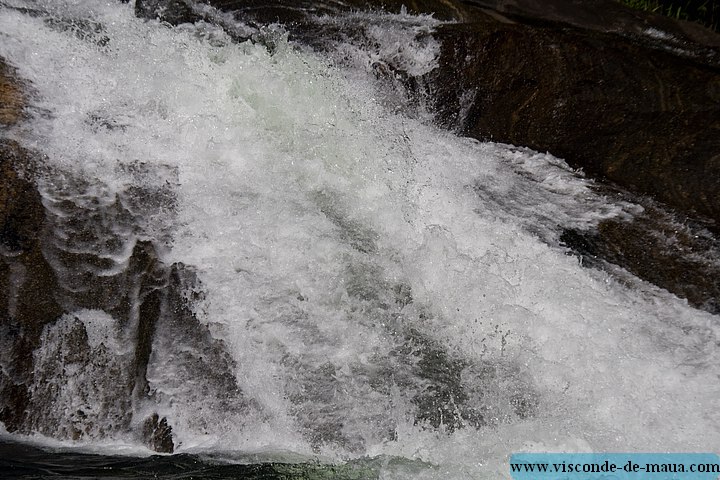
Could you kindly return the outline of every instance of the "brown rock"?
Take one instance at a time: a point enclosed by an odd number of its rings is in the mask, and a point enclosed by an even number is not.
[[[669,291],[681,298],[686,299],[690,305],[714,314],[720,314],[720,264],[718,257],[720,242],[702,225],[679,214],[670,212],[653,202],[644,200],[644,212],[629,220],[607,220],[602,222],[596,231],[565,231],[562,236],[562,242],[582,258],[584,266],[606,268],[606,262],[620,267],[640,278]]]
[[[441,26],[436,37],[442,40],[441,67],[427,76],[440,121],[445,125],[472,137],[531,147],[539,151],[548,151],[596,177],[608,179],[636,193],[647,194],[683,211],[708,217],[720,225],[720,100],[717,92],[720,81],[720,69],[688,58],[615,35],[596,31],[520,24],[478,23]]]
[[[33,366],[32,352],[37,346],[44,326],[63,314],[53,295],[57,288],[56,276],[42,254],[40,234],[44,229],[45,221],[44,208],[34,182],[26,177],[33,166],[31,156],[15,142],[0,139],[0,329],[3,333],[0,337],[0,363],[3,367],[0,376],[0,419],[11,432],[22,423],[29,396],[27,385],[32,378]]]
[[[277,22],[285,24],[307,20],[307,13],[320,14],[335,14],[352,10],[384,10],[391,13],[399,13],[403,7],[411,14],[432,14],[436,19],[464,22],[472,21],[487,16],[481,10],[458,0],[390,0],[378,1],[356,0],[341,1],[337,0],[326,2],[307,0],[294,1],[290,0],[269,1],[255,0],[203,0],[203,2],[224,11],[234,11],[245,17],[251,17],[262,23]]]
[[[706,46],[720,47],[720,37],[711,30],[693,22],[680,21],[664,16],[627,7],[616,0],[595,0],[591,1],[573,0],[462,0],[464,4],[498,12],[521,23],[535,23],[542,22],[569,25],[583,29],[605,32],[614,32],[626,35],[642,35],[650,27],[660,30],[683,40]]]
[[[23,109],[25,102],[21,87],[16,77],[14,69],[8,65],[2,57],[0,57],[0,127],[7,127],[16,124],[22,116]]]
[[[151,449],[160,453],[173,453],[175,447],[172,437],[172,429],[164,416],[161,420],[156,412],[155,413],[146,419],[143,425],[143,437],[146,445]]]

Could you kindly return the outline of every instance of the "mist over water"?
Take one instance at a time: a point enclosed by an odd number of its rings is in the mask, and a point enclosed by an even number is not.
[[[281,26],[262,31],[266,43],[233,43],[219,28],[203,23],[174,28],[134,18],[131,4],[65,1],[7,2],[44,13],[34,16],[0,6],[0,54],[31,82],[31,121],[7,134],[45,155],[49,173],[39,183],[60,242],[47,252],[72,305],[82,305],[83,278],[63,270],[63,256],[83,248],[107,261],[87,267],[97,276],[124,266],[138,241],[151,240],[162,246],[161,260],[194,266],[199,283],[188,283],[184,297],[225,353],[210,353],[186,338],[193,333],[171,323],[158,326],[148,369],[149,394],[146,403],[120,406],[107,402],[113,388],[93,383],[127,355],[120,326],[106,310],[79,309],[45,330],[37,364],[61,350],[63,339],[81,321],[98,361],[81,372],[56,372],[53,380],[66,387],[54,401],[61,407],[38,418],[37,432],[80,446],[134,443],[125,431],[153,410],[171,422],[178,452],[193,452],[341,461],[365,457],[394,457],[438,466],[399,475],[447,478],[508,477],[507,456],[516,451],[713,451],[720,449],[718,318],[640,280],[631,289],[603,271],[584,269],[558,242],[563,229],[587,230],[603,219],[634,215],[640,207],[600,196],[582,175],[550,155],[510,146],[464,139],[434,127],[422,100],[372,76],[382,63],[418,76],[433,69],[439,49],[432,36],[435,19],[405,15],[364,14],[366,33],[329,46],[325,55],[289,44]],[[117,408],[131,409],[131,416],[73,442],[65,414],[82,403],[100,420]],[[94,222],[92,242],[76,241],[80,218]],[[218,372],[202,372],[196,359],[210,357]],[[230,389],[220,369],[231,369],[238,389]],[[327,22],[358,22],[352,15]]]

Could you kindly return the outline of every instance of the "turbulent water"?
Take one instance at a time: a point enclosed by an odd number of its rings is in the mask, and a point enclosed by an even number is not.
[[[178,452],[218,456],[245,464],[249,458],[279,461],[368,462],[381,478],[508,478],[507,456],[518,451],[720,451],[718,318],[688,306],[686,302],[641,281],[628,285],[599,270],[587,269],[559,243],[563,229],[588,230],[603,219],[635,214],[639,207],[599,196],[588,181],[558,158],[521,148],[464,139],[435,127],[422,99],[372,75],[381,64],[419,76],[435,68],[439,46],[431,36],[437,20],[403,14],[354,14],[323,21],[369,24],[362,35],[334,41],[323,54],[291,44],[280,26],[257,31],[260,42],[233,43],[223,30],[206,23],[174,27],[134,18],[132,5],[91,0],[11,1],[0,7],[0,53],[31,84],[30,120],[8,134],[45,156],[52,173],[38,179],[56,240],[44,251],[75,311],[45,329],[34,361],[39,375],[34,391],[41,400],[49,384],[56,385],[51,408],[39,406],[34,441],[89,451],[112,451],[122,446],[129,455],[148,455],[132,430],[151,411],[169,419]],[[123,381],[122,360],[131,353],[108,299],[107,309],[81,308],[95,277],[66,270],[68,253],[103,259],[87,271],[102,277],[125,267],[136,243],[148,239],[161,246],[161,260],[192,265],[199,280],[185,292],[195,315],[222,348],[204,370],[194,360],[207,354],[191,342],[182,324],[159,325],[146,374],[151,395],[141,404],[116,398],[108,382]],[[80,321],[85,328],[90,350],[98,359],[72,371],[51,363]],[[112,423],[119,408],[133,411],[133,418]],[[79,425],[92,425],[81,438],[71,432]]]

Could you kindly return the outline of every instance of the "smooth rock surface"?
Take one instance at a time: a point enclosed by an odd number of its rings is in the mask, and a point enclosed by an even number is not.
[[[677,209],[712,219],[716,229],[720,221],[720,69],[613,34],[567,27],[563,28],[515,24],[484,23],[440,26],[435,36],[442,41],[441,66],[428,75],[427,82],[441,123],[468,136],[529,147],[539,151],[548,151],[594,177],[607,179],[635,193],[651,196]]]

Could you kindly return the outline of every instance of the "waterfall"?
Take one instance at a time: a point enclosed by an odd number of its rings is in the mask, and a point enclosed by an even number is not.
[[[311,48],[290,41],[282,25],[258,27],[227,16],[222,21],[253,39],[235,42],[226,30],[208,22],[175,26],[135,18],[132,4],[91,0],[9,0],[0,5],[0,54],[29,84],[28,120],[2,134],[39,155],[42,166],[34,174],[45,213],[42,254],[58,281],[53,296],[63,314],[42,326],[32,358],[29,415],[11,435],[81,449],[126,448],[135,455],[148,455],[141,433],[153,415],[171,427],[175,452],[340,462],[366,458],[398,458],[413,464],[408,477],[448,478],[507,477],[507,456],[516,451],[715,451],[719,448],[717,318],[648,283],[585,267],[559,240],[564,230],[587,231],[606,219],[631,217],[643,208],[599,193],[595,183],[554,156],[518,147],[463,138],[435,126],[421,87],[411,92],[378,68],[418,78],[437,67],[438,44],[431,34],[440,21],[428,16],[380,12],[321,17],[325,24],[347,34]]]

